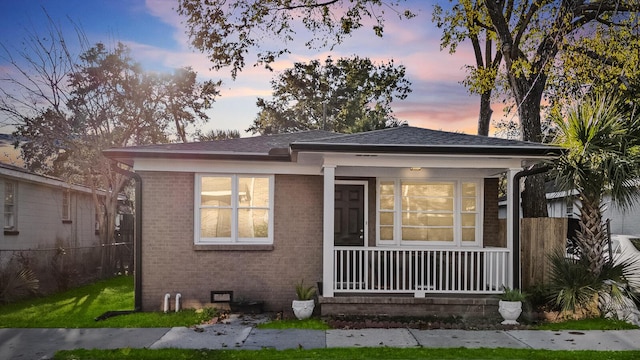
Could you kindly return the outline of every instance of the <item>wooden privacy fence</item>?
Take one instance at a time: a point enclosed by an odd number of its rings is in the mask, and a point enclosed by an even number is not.
[[[522,288],[526,289],[539,284],[548,283],[549,264],[547,260],[547,255],[554,250],[558,248],[564,248],[566,243],[568,224],[567,218],[523,218],[521,221],[521,240]]]

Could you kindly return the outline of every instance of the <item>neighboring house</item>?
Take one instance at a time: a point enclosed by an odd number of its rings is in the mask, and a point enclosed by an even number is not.
[[[36,174],[16,166],[0,163],[0,198],[3,202],[3,231],[0,237],[0,272],[10,267],[28,265],[35,273],[40,282],[39,292],[46,293],[63,289],[91,278],[100,265],[101,248],[99,236],[96,231],[96,218],[92,194],[90,188],[71,184],[56,178]]]
[[[498,237],[498,176],[507,171],[510,189],[515,175],[525,167],[560,154],[559,148],[538,144],[404,126],[355,134],[315,131],[206,142],[142,146],[106,150],[104,155],[132,166],[142,181],[141,296],[143,310],[160,310],[165,294],[180,293],[186,307],[211,306],[211,291],[233,291],[234,298],[265,301],[266,310],[289,312],[296,282],[319,283],[321,314],[388,314],[421,315],[471,311],[479,315],[498,302],[488,297],[513,283],[512,220],[508,221],[507,243]]]
[[[58,246],[78,247],[85,246],[94,246],[99,244],[99,237],[96,233],[96,219],[91,190],[87,187],[71,184],[56,178],[36,174],[19,167],[0,163],[0,193],[4,203],[3,209],[4,229],[0,243],[0,250],[21,250],[43,248],[54,248]]]
[[[611,195],[605,194],[602,202],[604,207],[603,218],[610,221],[610,230],[612,234],[633,235],[640,235],[640,204],[636,205],[625,211],[616,206],[611,200]],[[553,188],[552,184],[547,184],[547,193],[546,193],[548,213],[549,217],[569,219],[569,231],[572,233],[577,230],[580,211],[580,201],[576,198],[577,193],[574,191],[569,194],[565,191],[559,191]],[[506,201],[500,201],[499,217],[502,219],[506,218]]]
[[[640,206],[637,205],[625,211],[623,211],[611,201],[611,195],[605,194],[602,202],[604,207],[603,218],[610,221],[610,234],[635,235],[640,235]],[[566,217],[570,219],[578,220],[580,213],[580,201],[574,196],[567,197],[564,192],[551,192],[547,194],[549,217]]]

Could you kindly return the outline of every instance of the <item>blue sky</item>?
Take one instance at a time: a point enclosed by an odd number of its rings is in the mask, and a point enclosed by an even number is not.
[[[260,68],[248,66],[234,82],[226,70],[216,72],[209,70],[210,65],[205,56],[191,49],[180,18],[175,10],[177,3],[171,0],[0,0],[0,43],[10,49],[18,48],[26,30],[38,30],[46,21],[43,9],[69,34],[73,34],[72,21],[81,26],[91,43],[102,42],[112,44],[118,41],[125,43],[132,51],[133,56],[146,70],[164,71],[190,65],[199,75],[200,79],[223,79],[222,94],[209,113],[212,120],[202,129],[238,129],[242,136],[257,114],[256,97],[269,97],[271,92],[269,81],[277,74]],[[363,29],[332,51],[310,51],[296,43],[292,44],[292,54],[274,64],[276,71],[290,67],[294,62],[325,58],[328,54],[335,58],[356,55],[380,62],[393,59],[396,64],[405,66],[413,91],[406,100],[393,103],[396,116],[414,126],[452,131],[459,131],[474,134],[477,126],[478,98],[470,95],[459,82],[465,77],[464,66],[473,62],[470,46],[461,45],[454,56],[439,50],[440,31],[431,21],[432,1],[408,1],[407,6],[419,15],[415,19],[399,22],[392,18],[387,23],[384,38],[379,39],[368,29]],[[0,74],[8,69],[0,59]],[[500,116],[500,109],[494,106],[494,118]],[[12,131],[4,127],[0,132]]]

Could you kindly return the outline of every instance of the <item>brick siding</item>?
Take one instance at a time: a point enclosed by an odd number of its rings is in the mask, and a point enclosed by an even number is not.
[[[262,247],[246,247],[242,250],[211,250],[216,246],[194,247],[194,173],[154,172],[140,172],[143,182],[142,290],[143,311],[162,310],[164,293],[170,293],[173,300],[176,293],[181,293],[184,307],[195,308],[210,306],[210,291],[234,291],[234,299],[260,300],[265,301],[265,310],[290,312],[291,300],[295,298],[294,284],[302,279],[311,286],[322,278],[322,218],[323,180],[321,176],[275,175],[274,244],[266,250]]]
[[[498,217],[498,178],[484,178],[484,202],[483,237],[484,246],[506,247],[506,239],[503,239],[500,232],[500,223]]]

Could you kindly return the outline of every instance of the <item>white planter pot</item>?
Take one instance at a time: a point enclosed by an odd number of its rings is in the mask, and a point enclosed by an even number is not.
[[[293,300],[292,304],[292,308],[295,315],[297,319],[302,320],[309,318],[312,315],[315,305],[313,298],[312,300]]]
[[[517,325],[520,324],[516,321],[520,315],[522,311],[522,303],[519,301],[505,301],[499,300],[499,312],[502,316],[504,320],[501,324],[506,325]]]

